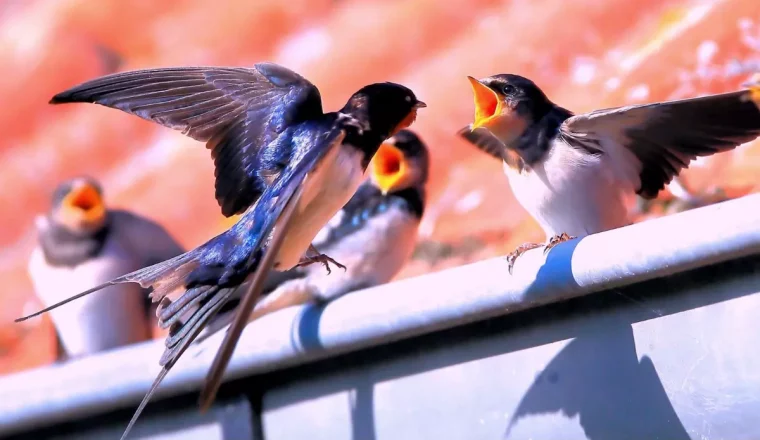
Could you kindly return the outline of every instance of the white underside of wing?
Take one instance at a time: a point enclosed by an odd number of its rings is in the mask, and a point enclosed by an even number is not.
[[[362,153],[359,149],[347,145],[337,144],[331,148],[315,169],[307,175],[303,194],[277,257],[276,266],[277,270],[287,270],[295,266],[308,249],[310,245],[324,225],[347,203],[356,191],[363,180]]]

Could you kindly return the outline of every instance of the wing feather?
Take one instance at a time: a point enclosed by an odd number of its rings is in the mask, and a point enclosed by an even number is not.
[[[736,92],[658,103],[599,110],[569,118],[561,125],[560,132],[565,141],[573,145],[598,144],[603,150],[605,141],[612,142],[628,149],[640,162],[639,180],[636,184],[638,194],[645,198],[654,198],[665,185],[694,159],[733,149],[739,145],[753,140],[760,136],[760,109],[748,99],[750,91]]]
[[[116,73],[91,80],[55,95],[50,102],[54,104],[80,102],[94,103],[120,110],[178,131],[198,141],[206,142],[215,162],[216,198],[225,216],[230,216],[244,212],[260,197],[267,183],[256,174],[257,155],[261,149],[275,141],[287,127],[297,122],[322,116],[322,106],[319,91],[313,84],[293,71],[273,63],[258,63],[252,68],[198,67],[158,68]],[[281,150],[280,154],[287,156],[290,152]]]

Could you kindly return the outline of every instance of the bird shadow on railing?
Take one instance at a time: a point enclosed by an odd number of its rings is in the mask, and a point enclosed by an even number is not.
[[[603,314],[580,322],[571,341],[548,362],[521,399],[505,431],[505,439],[513,433],[519,438],[519,421],[527,416],[560,412],[569,419],[577,417],[588,439],[658,438],[689,439],[689,435],[679,419],[650,357],[637,355],[632,323],[755,293],[758,287],[746,284],[744,289],[712,289],[700,298],[691,297],[677,303],[666,300],[665,305],[658,298],[675,290],[708,285],[724,266],[758,267],[758,258],[745,258],[676,275],[673,279],[657,279],[624,289],[612,289],[593,295],[604,309],[605,298],[611,302],[629,301],[632,306],[618,313]],[[526,301],[538,300],[548,292],[554,292],[558,289],[574,289],[580,287],[574,282],[571,264],[574,251],[580,240],[574,240],[556,247],[550,252],[535,281],[526,293]],[[591,315],[594,311],[578,309],[576,313]]]
[[[266,382],[267,389],[277,389],[280,381],[291,383],[295,378],[309,378],[307,383],[268,399],[266,410],[340,392],[348,393],[348,406],[354,439],[376,439],[376,384],[456,365],[495,357],[560,341],[570,340],[544,367],[526,391],[515,390],[518,404],[502,410],[512,413],[503,435],[517,438],[528,425],[520,425],[525,416],[561,412],[570,419],[576,416],[589,439],[660,437],[674,439],[690,438],[674,409],[650,357],[637,355],[632,324],[749,295],[757,291],[757,283],[726,283],[727,274],[756,273],[760,257],[747,257],[627,286],[556,302],[549,301],[549,296],[556,297],[558,289],[569,293],[582,288],[574,282],[571,266],[573,253],[580,240],[573,240],[553,248],[526,294],[526,310],[340,355],[275,372],[258,379]],[[324,349],[318,334],[324,306],[306,306],[294,325],[292,342],[310,352]],[[695,294],[683,295],[690,288]],[[389,402],[383,406],[387,412]]]

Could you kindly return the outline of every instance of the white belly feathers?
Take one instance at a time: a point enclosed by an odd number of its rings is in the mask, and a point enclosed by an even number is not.
[[[69,356],[80,356],[144,340],[150,338],[148,317],[144,304],[145,295],[139,284],[127,283],[108,287],[53,310],[50,313],[63,346]],[[57,267],[48,265],[40,248],[33,249],[28,268],[36,293],[45,306],[49,306],[70,296],[129,272],[140,268],[134,258],[117,241],[109,237],[100,255],[75,267]]]
[[[304,191],[280,250],[277,257],[276,266],[277,270],[286,270],[295,266],[300,260],[319,231],[351,198],[363,180],[364,171],[362,167],[363,153],[358,149],[348,145],[338,144],[330,150],[322,160],[316,169],[307,175]]]
[[[546,234],[548,239],[555,235],[565,232],[572,236],[580,237],[629,224],[624,198],[626,193],[631,191],[628,185],[617,177],[609,155],[594,157],[563,144],[553,146],[543,161],[532,168],[519,172],[504,165],[504,170],[516,199],[538,222]]]

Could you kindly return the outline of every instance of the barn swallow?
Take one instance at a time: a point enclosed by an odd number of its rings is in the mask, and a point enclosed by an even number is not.
[[[36,218],[38,244],[32,252],[28,266],[28,271],[36,293],[46,307],[91,286],[101,284],[125,273],[175,257],[185,251],[166,230],[151,220],[123,210],[109,209],[106,205],[100,183],[89,177],[80,177],[60,183],[54,191],[49,212]],[[68,307],[52,311],[52,319],[59,337],[63,357],[76,357],[150,339],[150,302],[145,291],[135,284],[121,284],[105,288],[108,292],[88,297]]]
[[[283,308],[309,302],[324,303],[350,292],[386,283],[394,277],[410,257],[416,243],[417,233],[425,204],[425,185],[427,181],[429,161],[427,146],[410,130],[401,130],[381,145],[370,165],[369,176],[349,201],[319,232],[312,243],[318,249],[346,263],[347,270],[327,274],[320,266],[297,267],[285,272],[271,272],[263,290],[268,293],[259,300],[249,318],[249,322]],[[228,324],[237,301],[230,301],[214,320],[208,326],[204,339]]]
[[[157,314],[160,327],[169,329],[165,351],[159,363],[163,367],[121,438],[125,438],[155,389],[195,337],[246,280],[251,281],[209,371],[199,399],[202,412],[212,403],[225,369],[270,269],[287,270],[299,264],[320,229],[337,213],[359,187],[368,164],[384,140],[413,123],[423,103],[405,86],[388,82],[368,85],[355,92],[340,111],[324,113],[320,93],[312,83],[289,69],[273,63],[259,63],[252,68],[201,67],[157,68],[108,75],[81,84],[52,97],[51,104],[87,102],[114,108],[179,131],[206,144],[214,160],[216,198],[224,216],[243,214],[231,228],[196,248],[174,258],[119,277],[38,312],[38,314],[109,285],[131,282],[152,288],[151,297],[158,304]],[[330,261],[328,256],[309,257],[307,263]]]
[[[647,199],[655,198],[659,191],[695,158],[729,150],[760,136],[760,109],[746,99],[752,93],[747,90],[696,98],[600,110],[577,115],[551,102],[540,88],[527,78],[511,74],[499,74],[479,80],[468,76],[473,91],[476,111],[474,123],[459,131],[460,135],[480,149],[504,162],[504,171],[516,198],[540,225],[548,238],[547,244],[524,243],[508,256],[510,274],[516,259],[525,251],[543,246],[545,253],[557,244],[568,240],[630,224],[623,196],[635,193]]]

